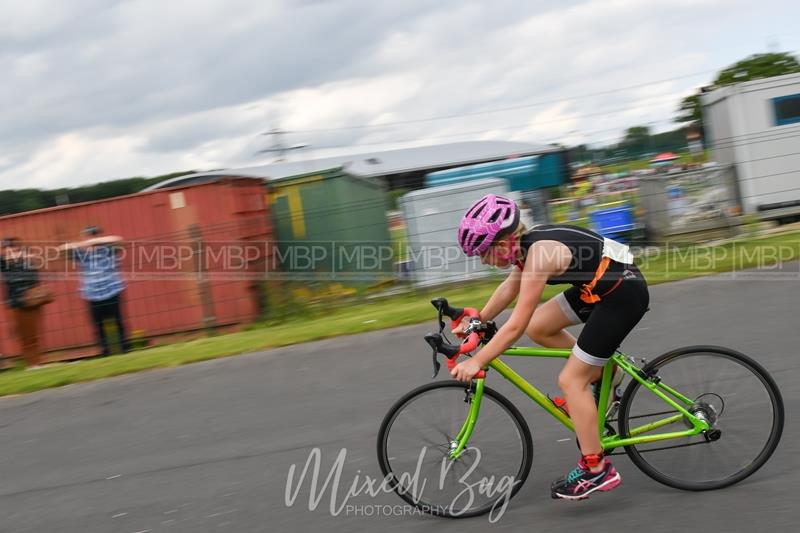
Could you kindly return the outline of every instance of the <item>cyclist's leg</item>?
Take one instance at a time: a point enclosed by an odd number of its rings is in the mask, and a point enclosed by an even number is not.
[[[570,407],[570,413],[575,429],[582,455],[577,467],[571,470],[566,476],[555,481],[551,487],[551,495],[555,498],[582,499],[597,491],[608,491],[619,485],[621,477],[612,464],[604,459],[598,429],[598,414],[593,395],[588,386],[599,374],[601,367],[582,360],[579,356],[580,350],[577,343],[572,353],[559,377],[559,384],[567,396]]]
[[[526,329],[526,333],[536,343],[547,348],[572,348],[577,340],[563,328],[582,322],[569,307],[565,308],[566,302],[562,293],[537,307]]]
[[[602,373],[602,366],[587,363],[573,353],[567,361],[558,378],[559,387],[565,395],[569,408],[570,416],[574,424],[577,438],[583,455],[598,454],[602,452],[598,429],[598,413],[594,396],[591,390],[591,383],[598,380]]]

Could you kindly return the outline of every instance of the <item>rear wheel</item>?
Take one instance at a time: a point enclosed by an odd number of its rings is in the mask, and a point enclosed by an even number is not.
[[[437,515],[456,518],[476,516],[494,510],[499,511],[522,486],[531,468],[533,449],[530,431],[523,417],[510,401],[494,390],[484,386],[478,419],[467,447],[459,458],[453,460],[448,457],[457,444],[455,439],[467,417],[474,394],[473,389],[460,382],[448,381],[428,384],[411,391],[395,403],[385,417],[378,434],[377,449],[380,468],[391,487],[404,500],[425,512]]]
[[[729,349],[715,346],[694,346],[679,349],[658,357],[641,369],[647,374],[657,376],[663,383],[691,400],[686,410],[708,422],[712,429],[696,436],[627,446],[626,451],[632,462],[651,478],[669,486],[686,490],[708,490],[722,488],[741,481],[755,472],[767,461],[778,445],[784,424],[784,410],[781,395],[774,381],[764,368],[747,356]],[[619,430],[622,437],[627,437],[632,429],[679,413],[634,379],[623,394],[619,414]],[[685,417],[671,424],[654,430],[653,434],[682,431],[693,426]]]

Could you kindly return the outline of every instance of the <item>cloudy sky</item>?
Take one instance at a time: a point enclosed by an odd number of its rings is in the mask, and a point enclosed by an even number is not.
[[[465,140],[494,139],[536,142],[603,143],[615,141],[627,125],[649,124],[657,130],[669,129],[680,97],[712,79],[716,71],[752,53],[774,50],[800,52],[800,1],[738,0],[491,0],[405,0],[378,2],[371,0],[198,0],[179,2],[153,0],[0,0],[0,188],[71,186],[130,176],[150,176],[181,170],[248,166],[271,161],[256,152],[274,141],[259,134],[275,127],[287,131],[283,143],[309,145],[295,153],[296,158],[318,157],[357,147],[358,151]]]

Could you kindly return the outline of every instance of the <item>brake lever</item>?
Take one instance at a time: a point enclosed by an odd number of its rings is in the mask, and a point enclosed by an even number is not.
[[[440,369],[440,364],[437,357],[439,345],[441,337],[440,335],[431,334],[424,337],[425,340],[429,345],[432,349],[432,356],[434,372],[431,379],[435,379],[438,374]]]

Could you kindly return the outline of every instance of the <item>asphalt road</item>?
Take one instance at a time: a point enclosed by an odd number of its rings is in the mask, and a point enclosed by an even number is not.
[[[799,451],[796,413],[800,403],[800,356],[798,348],[798,263],[786,265],[783,275],[723,276],[652,287],[652,310],[622,348],[649,358],[676,346],[705,343],[726,345],[754,356],[772,373],[782,391],[788,416],[781,445],[768,464],[748,480],[728,489],[697,494],[670,489],[644,476],[623,456],[615,461],[625,480],[615,491],[580,502],[553,501],[549,496],[549,483],[573,465],[577,453],[568,433],[498,377],[489,383],[512,399],[525,414],[533,431],[535,455],[532,474],[500,521],[490,526],[486,517],[457,521],[410,514],[394,494],[360,495],[344,503],[345,493],[355,479],[380,478],[375,452],[375,438],[382,417],[396,398],[431,377],[430,355],[421,338],[435,323],[348,337],[46,391],[25,396],[0,399],[0,528],[1,532],[157,532],[434,531],[533,530],[537,531],[618,530],[674,531],[689,528],[705,531],[750,532],[757,528],[795,529]],[[333,480],[314,510],[309,509],[310,479],[305,480],[292,507],[286,505],[287,478],[292,463],[302,468],[313,448],[321,449],[320,488],[341,450],[347,451],[333,506],[352,505],[334,516],[331,510]],[[557,360],[514,360],[514,366],[545,392],[556,393]]]

